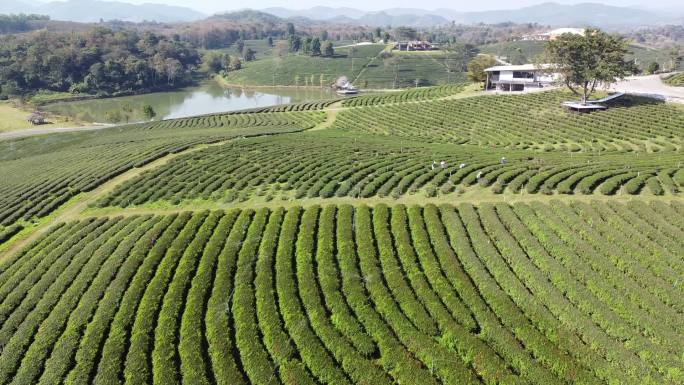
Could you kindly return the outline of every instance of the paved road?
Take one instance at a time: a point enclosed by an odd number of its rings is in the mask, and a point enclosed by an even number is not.
[[[32,136],[56,133],[86,131],[97,130],[111,127],[115,125],[101,124],[94,125],[75,127],[44,127],[24,129],[22,130],[11,131],[0,133],[0,140],[10,139],[14,139]]]
[[[684,87],[672,87],[663,83],[659,75],[651,75],[649,76],[643,76],[629,77],[624,80],[619,82],[611,87],[611,91],[616,91],[637,94],[641,94],[651,96],[678,103],[684,103]]]

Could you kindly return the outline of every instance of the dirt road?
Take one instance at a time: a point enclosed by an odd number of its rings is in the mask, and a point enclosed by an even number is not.
[[[0,140],[10,139],[14,139],[32,136],[56,133],[86,131],[97,130],[111,127],[115,125],[103,124],[96,125],[92,125],[76,127],[47,127],[31,128],[0,133]]]

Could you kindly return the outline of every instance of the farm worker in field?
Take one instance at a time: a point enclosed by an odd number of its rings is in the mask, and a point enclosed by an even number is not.
[[[462,169],[466,167],[466,164],[465,163],[461,163],[459,167],[459,169]]]
[[[445,161],[441,161],[440,164],[440,166],[443,170],[446,166],[446,162]]]
[[[477,179],[479,180],[482,176],[483,172],[481,171],[479,171],[477,175]]]
[[[502,157],[500,161],[500,162],[502,165],[507,163],[505,162],[507,161],[505,157]]]
[[[437,162],[433,160],[431,168],[433,170],[435,170],[436,163]]]

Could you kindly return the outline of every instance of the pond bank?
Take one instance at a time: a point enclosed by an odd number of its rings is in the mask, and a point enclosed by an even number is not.
[[[318,89],[262,88],[257,89],[225,87],[215,81],[204,83],[197,87],[188,88],[174,91],[122,97],[50,104],[43,107],[45,111],[66,116],[79,121],[119,124],[136,122],[148,120],[143,111],[144,106],[151,106],[155,113],[155,120],[170,119],[264,107],[293,103],[306,102],[333,98],[334,94],[330,90]]]

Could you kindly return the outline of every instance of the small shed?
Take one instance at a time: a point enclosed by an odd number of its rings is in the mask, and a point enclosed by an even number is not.
[[[32,114],[28,116],[27,120],[30,124],[35,125],[42,125],[47,123],[45,115],[41,112],[40,111],[36,111],[32,113]]]

